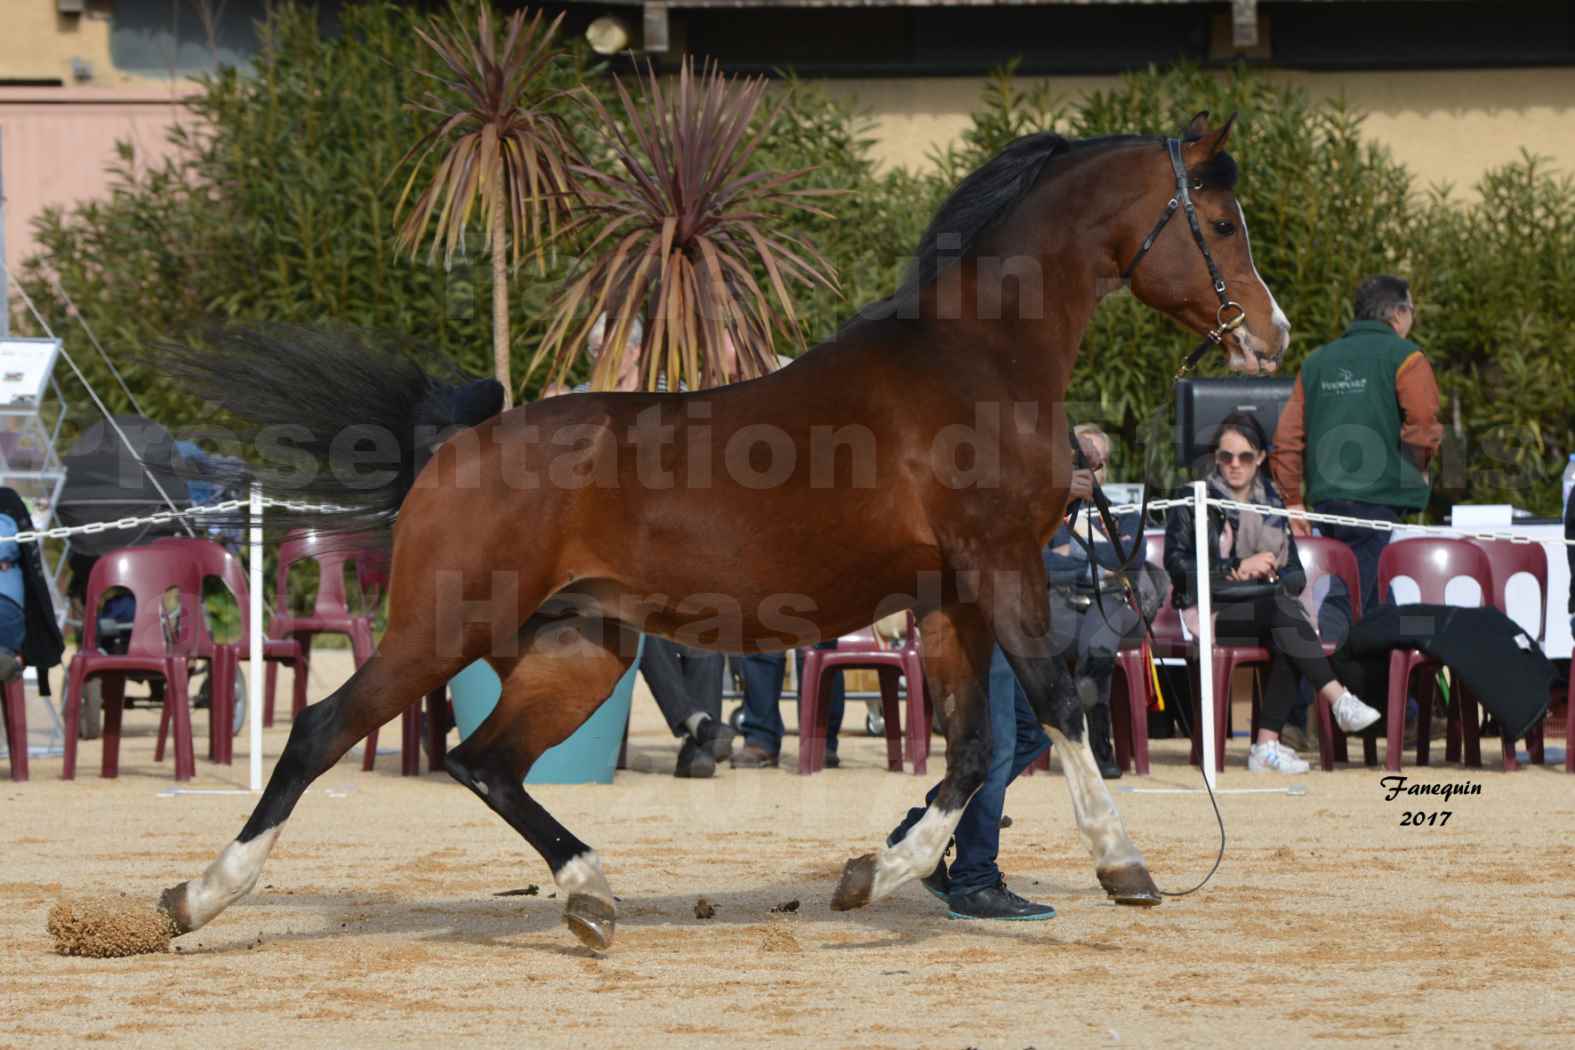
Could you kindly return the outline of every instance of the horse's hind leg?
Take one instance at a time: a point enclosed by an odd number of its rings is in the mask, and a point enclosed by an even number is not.
[[[833,897],[833,910],[850,910],[882,898],[909,880],[928,874],[937,866],[969,801],[984,782],[991,758],[991,733],[986,689],[993,637],[983,611],[976,605],[954,605],[928,615],[922,624],[923,654],[928,689],[944,715],[947,740],[947,771],[934,800],[920,820],[895,844],[847,862]]]
[[[535,616],[521,631],[521,655],[516,659],[493,661],[504,683],[497,707],[475,732],[446,756],[445,767],[529,842],[545,860],[565,901],[564,921],[583,943],[598,952],[612,944],[616,921],[615,902],[596,853],[558,823],[523,787],[522,779],[540,755],[572,734],[602,704],[634,659],[639,635],[621,622],[581,617],[553,620]]]

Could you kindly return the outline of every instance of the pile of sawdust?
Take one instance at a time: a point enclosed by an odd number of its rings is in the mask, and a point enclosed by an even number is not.
[[[766,926],[763,939],[760,944],[760,950],[766,952],[801,952],[801,945],[788,927],[782,923],[771,923]]]
[[[54,940],[56,950],[60,955],[94,957],[117,957],[167,952],[175,931],[167,916],[150,905],[123,894],[61,900],[52,907],[47,918],[47,930]]]

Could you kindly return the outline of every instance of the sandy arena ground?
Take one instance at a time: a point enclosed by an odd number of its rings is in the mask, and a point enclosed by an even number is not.
[[[32,782],[0,785],[0,1047],[68,1046],[87,1041],[167,1047],[440,1045],[585,1048],[710,1046],[1011,1048],[1081,1046],[1568,1046],[1575,935],[1571,842],[1575,827],[1575,779],[1551,768],[1499,773],[1497,747],[1485,746],[1489,770],[1433,769],[1416,778],[1431,784],[1480,782],[1483,793],[1443,804],[1386,803],[1377,772],[1355,768],[1297,778],[1249,777],[1239,738],[1222,788],[1306,787],[1306,794],[1229,795],[1221,799],[1231,842],[1218,877],[1200,893],[1146,912],[1112,907],[1097,886],[1059,774],[1022,780],[1009,795],[1001,861],[1015,889],[1058,906],[1053,922],[1019,925],[954,922],[916,883],[861,913],[833,914],[827,902],[844,859],[874,847],[927,782],[883,771],[884,745],[857,730],[844,740],[844,769],[801,780],[789,771],[722,771],[714,781],[681,781],[669,776],[676,749],[649,698],[636,697],[632,761],[649,772],[621,772],[614,786],[536,788],[536,798],[601,853],[622,909],[615,948],[598,959],[564,930],[549,873],[530,848],[444,774],[401,779],[394,753],[363,775],[356,751],[314,787],[297,809],[255,893],[165,955],[100,961],[54,955],[44,917],[60,894],[124,891],[151,902],[163,887],[198,874],[243,825],[253,801],[234,795],[168,797],[171,767],[152,764],[153,710],[131,713],[118,781],[98,778],[99,744],[85,743],[79,781],[61,782],[59,760],[34,760]],[[1190,886],[1213,862],[1217,829],[1204,796],[1126,793],[1126,788],[1196,788],[1181,742],[1156,742],[1156,776],[1120,780],[1117,801],[1162,887]],[[195,789],[245,786],[245,735],[230,769],[199,761]],[[314,699],[339,681],[349,661],[329,653],[314,662]],[[1405,810],[1452,810],[1446,827],[1400,827]],[[270,764],[288,732],[284,721],[264,738]],[[697,896],[715,903],[715,918],[696,919]],[[788,737],[783,765],[792,768],[797,739]],[[539,896],[499,896],[536,884]]]

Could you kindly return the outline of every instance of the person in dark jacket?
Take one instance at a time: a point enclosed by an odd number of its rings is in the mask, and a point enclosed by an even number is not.
[[[1297,672],[1333,704],[1333,715],[1344,732],[1360,732],[1379,720],[1379,712],[1362,702],[1337,679],[1323,651],[1316,629],[1299,597],[1306,584],[1294,538],[1284,518],[1243,510],[1219,511],[1211,507],[1207,532],[1216,644],[1263,647],[1271,653],[1258,733],[1249,753],[1248,767],[1251,772],[1306,773],[1310,765],[1279,740],[1279,733],[1297,699]],[[1268,442],[1260,422],[1249,413],[1233,413],[1223,421],[1215,438],[1215,467],[1207,479],[1210,496],[1270,507],[1285,506],[1262,470]],[[1197,635],[1197,582],[1194,514],[1190,505],[1171,509],[1166,526],[1165,564],[1173,585],[1174,602],[1189,630]]]
[[[47,671],[61,662],[64,644],[37,543],[18,543],[9,537],[33,529],[33,523],[24,501],[12,488],[0,486],[0,678],[8,678],[18,672],[18,656],[37,671],[40,695],[50,696]]]

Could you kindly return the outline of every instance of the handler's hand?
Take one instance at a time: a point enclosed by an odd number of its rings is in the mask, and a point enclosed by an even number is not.
[[[1069,488],[1069,500],[1091,499],[1094,486],[1094,473],[1090,470],[1074,470]]]

